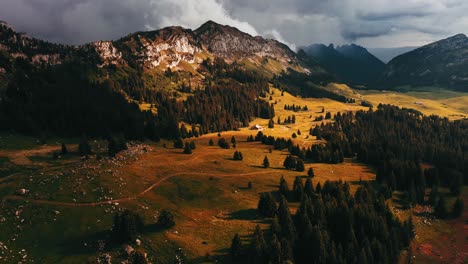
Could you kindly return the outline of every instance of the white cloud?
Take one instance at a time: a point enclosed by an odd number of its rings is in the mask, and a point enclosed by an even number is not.
[[[175,1],[169,0],[154,0],[150,2],[152,8],[151,15],[160,19],[154,24],[148,24],[149,27],[155,29],[163,27],[177,25],[193,29],[199,26],[208,20],[212,20],[218,23],[235,27],[254,36],[259,35],[255,28],[246,22],[240,21],[231,17],[221,3],[214,0],[179,0]]]
[[[263,33],[264,36],[275,39],[280,42],[287,45],[291,50],[296,51],[297,49],[296,45],[294,43],[290,43],[286,41],[276,29],[272,29],[272,30],[267,31]]]

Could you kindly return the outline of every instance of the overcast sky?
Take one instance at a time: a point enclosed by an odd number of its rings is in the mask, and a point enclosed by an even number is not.
[[[0,19],[8,22],[18,31],[26,32],[30,35],[51,41],[72,44],[82,44],[90,41],[116,39],[134,31],[150,30],[172,25],[178,25],[194,29],[207,20],[212,20],[222,24],[229,24],[253,35],[259,35],[277,39],[289,45],[293,48],[314,43],[336,44],[355,43],[368,47],[385,47],[418,46],[457,34],[468,32],[468,0],[257,0],[253,1],[249,0],[0,0]]]

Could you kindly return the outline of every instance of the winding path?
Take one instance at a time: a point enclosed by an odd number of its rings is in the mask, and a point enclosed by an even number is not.
[[[36,204],[55,205],[59,206],[76,207],[89,207],[103,205],[110,205],[115,203],[119,203],[134,200],[139,197],[144,195],[167,180],[174,177],[183,175],[185,176],[194,175],[217,176],[221,177],[238,176],[245,176],[267,174],[278,172],[275,170],[267,170],[269,171],[256,172],[237,174],[223,174],[196,172],[185,172],[175,173],[160,179],[141,192],[133,196],[128,197],[97,202],[83,203],[64,202],[47,200],[42,200],[28,199],[24,197],[20,196],[12,196],[14,195],[5,196],[2,201],[3,202],[10,200],[25,201],[30,202]]]

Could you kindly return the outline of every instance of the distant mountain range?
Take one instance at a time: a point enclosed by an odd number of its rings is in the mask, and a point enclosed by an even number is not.
[[[421,47],[392,59],[387,66],[380,83],[383,87],[390,88],[403,85],[418,86],[428,86],[445,87],[459,90],[468,91],[468,39],[464,34],[459,34]]]
[[[328,46],[321,44],[314,44],[303,48],[306,54],[314,58],[330,73],[336,76],[340,81],[354,85],[368,86],[376,83],[385,69],[385,64],[369,52],[364,48],[355,44],[339,46],[335,47],[331,44]]]
[[[367,48],[368,51],[375,56],[381,60],[382,62],[387,63],[391,61],[394,58],[400,55],[411,51],[419,47],[414,46],[414,47],[409,46],[407,47],[386,48]]]

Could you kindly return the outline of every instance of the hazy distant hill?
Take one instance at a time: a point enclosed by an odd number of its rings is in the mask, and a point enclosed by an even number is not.
[[[330,73],[335,75],[340,80],[349,84],[369,86],[376,82],[380,77],[385,68],[385,64],[362,47],[354,44],[335,47],[332,45],[327,46],[322,44],[314,44],[307,47],[303,48],[306,53],[314,58]]]
[[[400,55],[411,51],[419,47],[414,46],[414,47],[409,46],[407,47],[386,48],[367,48],[368,51],[385,63],[387,63],[393,59],[394,58]]]
[[[429,44],[399,56],[390,61],[384,74],[381,84],[389,88],[402,85],[421,86],[430,86],[445,87],[459,90],[468,91],[468,39],[464,34],[459,34],[452,37]]]

